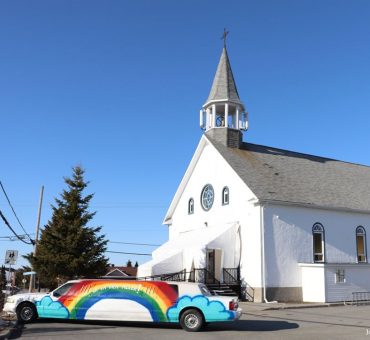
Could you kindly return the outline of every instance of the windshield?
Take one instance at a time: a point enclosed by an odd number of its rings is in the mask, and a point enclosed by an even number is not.
[[[67,292],[71,287],[74,283],[66,283],[58,288],[52,292],[52,295],[56,297],[59,297],[66,294]]]

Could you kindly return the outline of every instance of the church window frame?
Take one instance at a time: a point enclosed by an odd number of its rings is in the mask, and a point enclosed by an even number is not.
[[[225,186],[222,191],[222,205],[228,205],[230,200],[230,195],[229,188],[226,186]]]
[[[192,198],[190,198],[188,202],[188,213],[189,215],[194,214],[194,199]]]
[[[357,259],[357,263],[367,263],[367,248],[366,235],[366,231],[364,227],[359,225],[356,229],[356,249]]]
[[[203,210],[208,211],[212,208],[214,201],[214,190],[212,185],[210,184],[206,184],[203,188],[201,194],[201,205],[203,209]]]
[[[335,283],[338,284],[342,283],[346,283],[345,269],[341,268],[337,268],[335,272]]]
[[[313,259],[315,263],[321,263],[325,262],[325,230],[322,224],[320,223],[315,223],[312,228],[313,251]]]

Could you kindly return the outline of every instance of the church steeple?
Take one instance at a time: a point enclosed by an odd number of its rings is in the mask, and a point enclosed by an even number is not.
[[[243,105],[240,100],[231,68],[227,51],[226,47],[224,47],[221,56],[209,95],[204,107],[213,102],[218,102],[222,101],[227,102],[231,102],[239,105],[243,107]]]
[[[217,128],[239,131],[240,139],[242,138],[242,130],[247,130],[248,126],[247,114],[243,104],[240,99],[235,82],[230,64],[225,41],[227,32],[225,31],[223,36],[224,40],[224,45],[221,56],[213,82],[212,87],[207,100],[200,112],[200,127],[206,131]]]

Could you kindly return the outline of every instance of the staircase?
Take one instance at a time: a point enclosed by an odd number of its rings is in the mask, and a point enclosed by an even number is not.
[[[210,290],[213,295],[230,296],[239,296],[239,293],[231,287],[228,285],[224,283],[206,283],[207,288]]]

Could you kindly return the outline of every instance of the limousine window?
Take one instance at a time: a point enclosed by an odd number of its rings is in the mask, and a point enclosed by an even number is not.
[[[179,291],[178,289],[178,285],[175,284],[171,284],[169,285],[173,288],[177,295],[178,295]]]
[[[210,291],[208,290],[207,286],[203,285],[199,285],[199,287],[201,291],[204,296],[210,296],[212,295]]]
[[[67,283],[63,285],[57,289],[52,293],[54,297],[59,297],[67,293],[67,292],[71,287],[71,286],[75,284],[73,283]]]

